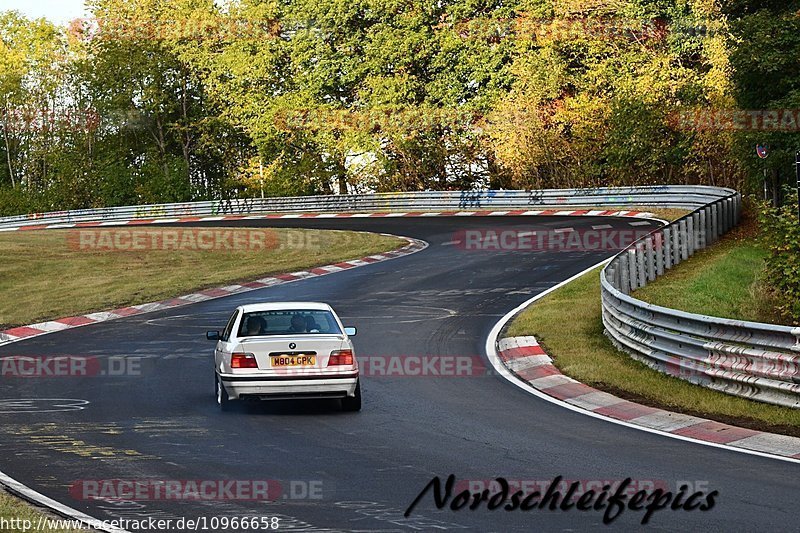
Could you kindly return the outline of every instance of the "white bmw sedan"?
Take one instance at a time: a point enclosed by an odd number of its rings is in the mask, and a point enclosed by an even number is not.
[[[209,331],[206,338],[217,341],[215,352],[215,391],[217,402],[222,410],[227,410],[235,400],[252,399],[302,399],[341,398],[344,411],[359,411],[361,407],[361,395],[358,365],[351,339],[356,333],[356,328],[345,328],[331,307],[323,303],[294,302],[243,305],[235,309],[224,331]]]

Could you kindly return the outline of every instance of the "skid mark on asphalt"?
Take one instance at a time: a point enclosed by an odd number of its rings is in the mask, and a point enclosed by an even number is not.
[[[502,295],[513,294],[537,294],[545,288],[552,286],[553,282],[536,283],[531,286],[514,288],[507,287],[487,288],[472,288],[437,290],[433,289],[402,291],[378,291],[372,293],[373,298],[366,300],[362,300],[362,302],[376,302],[376,305],[386,305],[377,302],[384,302],[389,298],[404,298],[410,301],[417,301],[449,299],[455,302],[460,302],[464,297],[475,296],[482,296],[496,294]]]
[[[437,530],[468,529],[468,526],[450,522],[446,522],[428,518],[416,513],[411,517],[406,518],[403,510],[380,502],[364,501],[344,501],[333,504],[338,508],[351,511],[360,516],[349,521],[354,522],[370,519],[386,522],[409,529],[422,531]]]
[[[109,518],[120,519],[138,520],[147,519],[151,517],[155,520],[163,519],[176,521],[183,517],[141,503],[127,500],[107,500],[99,498],[93,501],[100,503],[96,507]]]
[[[159,457],[142,453],[132,449],[121,449],[110,446],[92,444],[84,440],[92,431],[100,433],[93,425],[71,424],[69,428],[80,434],[82,438],[73,437],[62,432],[64,428],[54,423],[44,423],[31,425],[20,424],[4,425],[0,429],[6,436],[6,442],[10,444],[20,444],[22,449],[26,449],[35,454],[30,445],[65,454],[77,455],[84,458],[112,461],[150,460],[159,459]]]
[[[216,327],[220,321],[225,321],[230,315],[230,313],[222,312],[208,312],[206,313],[173,315],[162,317],[147,319],[142,323],[147,326],[170,327],[176,327],[172,322],[181,322],[191,318],[191,324],[180,324],[180,330],[175,333],[179,333],[187,327],[206,330],[209,327]]]
[[[194,436],[201,437],[209,435],[209,430],[202,425],[206,423],[205,419],[195,418],[194,424],[186,419],[181,420],[177,420],[173,418],[159,419],[136,419],[132,429],[136,433],[146,434],[151,437],[160,437],[179,434],[186,436]]]
[[[83,410],[90,402],[86,400],[78,399],[67,399],[38,398],[34,399],[4,399],[0,400],[0,414],[14,414],[47,413],[77,411]]]
[[[376,313],[361,315],[339,315],[344,320],[352,319],[369,320],[373,322],[389,321],[393,324],[406,323],[427,322],[431,320],[439,320],[448,318],[458,315],[457,311],[451,309],[440,307],[434,307],[414,305],[415,306],[395,306],[392,310],[402,311],[394,314],[389,315]],[[385,305],[365,303],[360,306],[361,309],[368,308],[375,306],[385,307]]]

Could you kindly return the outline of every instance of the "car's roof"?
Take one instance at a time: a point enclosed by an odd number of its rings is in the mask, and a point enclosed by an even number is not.
[[[327,303],[313,302],[271,302],[267,303],[259,303],[240,306],[241,310],[246,313],[263,311],[286,310],[325,310],[332,311],[331,307]]]

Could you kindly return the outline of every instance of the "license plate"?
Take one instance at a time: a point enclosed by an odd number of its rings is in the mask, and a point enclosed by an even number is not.
[[[288,355],[284,356],[271,356],[271,367],[286,367],[309,366],[316,366],[316,357],[309,355]]]

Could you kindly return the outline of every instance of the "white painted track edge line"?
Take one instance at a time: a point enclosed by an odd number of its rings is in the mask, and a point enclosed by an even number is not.
[[[596,264],[531,298],[506,314],[494,325],[487,338],[485,347],[487,358],[499,375],[517,387],[541,399],[574,412],[633,429],[674,439],[730,451],[798,464],[800,464],[800,459],[763,452],[707,441],[654,429],[620,420],[593,412],[573,405],[546,394],[530,385],[514,375],[503,363],[496,350],[496,345],[500,333],[507,323],[531,304],[573,281],[610,262],[613,257]]]
[[[92,529],[109,533],[130,533],[125,530],[107,525],[103,525],[102,520],[94,518],[89,515],[60,503],[28,487],[4,473],[0,471],[0,484],[10,492],[28,501],[44,507],[61,516],[80,521],[85,525],[91,527]]]

